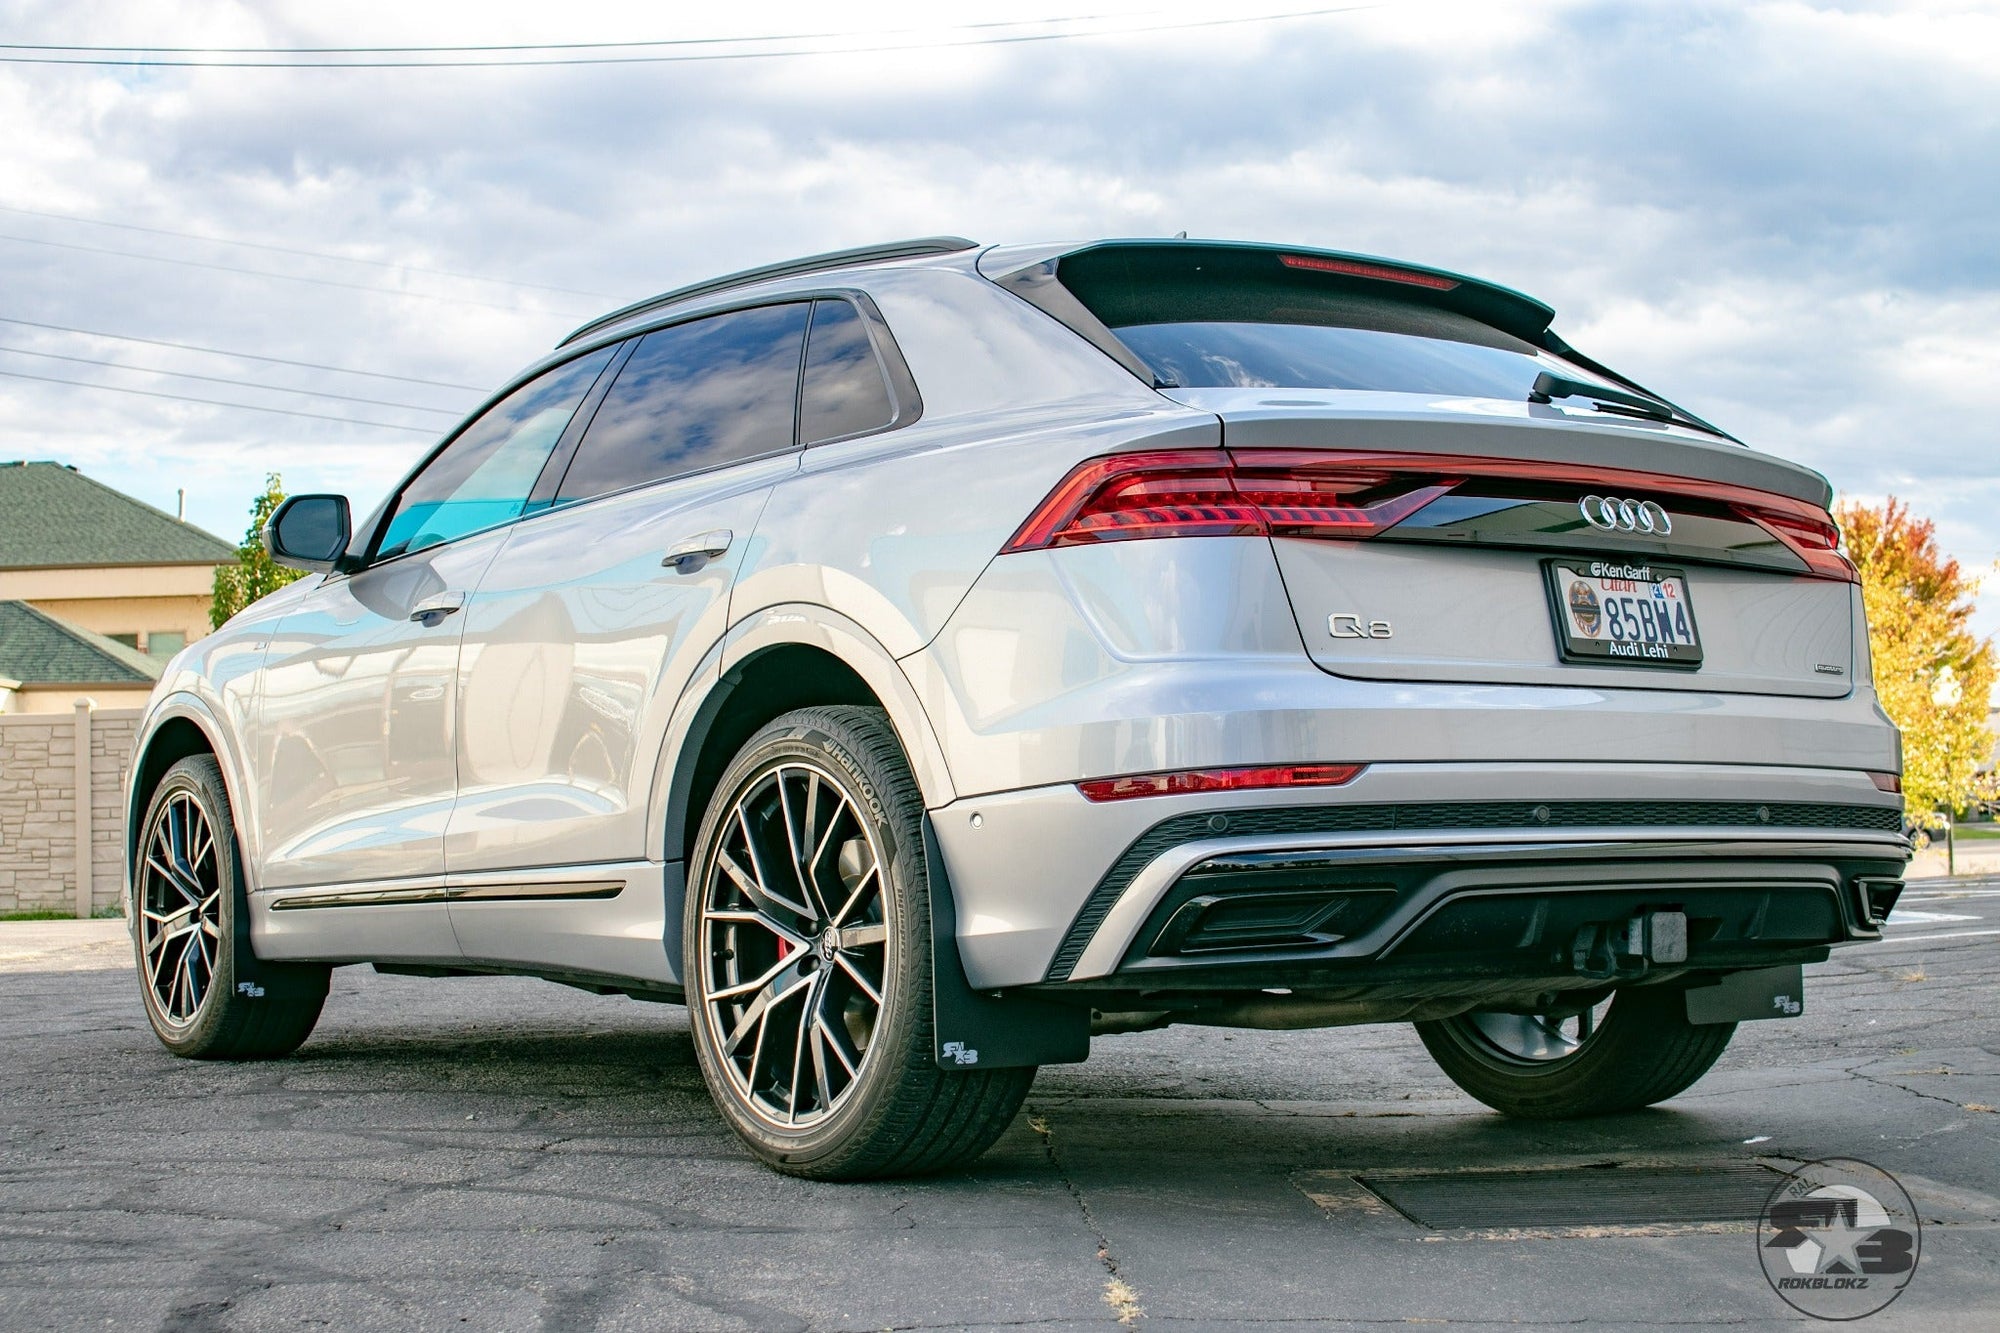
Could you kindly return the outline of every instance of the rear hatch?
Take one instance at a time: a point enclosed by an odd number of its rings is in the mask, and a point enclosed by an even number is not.
[[[1344,677],[1491,684],[1550,684],[1837,697],[1853,688],[1857,597],[1817,473],[1753,451],[1564,344],[1548,331],[1549,309],[1519,294],[1463,277],[1356,256],[1203,243],[1120,242],[1050,256],[991,275],[1062,320],[1176,400],[1221,418],[1225,453],[1184,469],[1152,457],[1143,484],[1110,481],[1070,533],[1076,541],[1150,535],[1114,512],[1125,496],[1172,497],[1179,535],[1256,530],[1269,533],[1307,651],[1321,668]],[[1186,515],[1226,515],[1231,522],[1189,526]]]

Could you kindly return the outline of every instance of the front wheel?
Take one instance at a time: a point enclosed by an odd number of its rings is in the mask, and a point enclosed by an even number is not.
[[[737,1134],[765,1163],[790,1174],[822,1179],[853,1179],[933,1171],[973,1159],[999,1138],[1025,1098],[1034,1069],[951,1072],[938,1068],[934,1052],[929,894],[921,837],[922,801],[896,737],[880,709],[840,705],[795,711],[766,726],[746,743],[715,789],[693,849],[684,920],[684,974],[697,1058],[716,1104]]]
[[[1466,1093],[1506,1115],[1535,1119],[1563,1119],[1627,1112],[1671,1098],[1693,1084],[1716,1062],[1733,1034],[1735,1024],[1695,1025],[1687,1020],[1683,991],[1669,985],[1620,990],[1614,998],[1556,1012],[1538,1014],[1480,1011],[1415,1025],[1422,1041],[1443,1071]]]
[[[161,1043],[177,1056],[205,1059],[260,1059],[288,1054],[304,1041],[316,1023],[327,992],[329,969],[299,964],[267,966],[256,973],[275,985],[241,979],[251,968],[239,965],[238,917],[246,908],[233,819],[219,764],[206,754],[183,758],[168,770],[152,797],[138,841],[132,875],[132,925],[147,1019]]]

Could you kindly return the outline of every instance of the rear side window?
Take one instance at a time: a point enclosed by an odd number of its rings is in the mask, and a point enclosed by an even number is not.
[[[558,505],[793,449],[799,369],[810,303],[800,302],[726,313],[654,331],[641,339],[600,405],[557,492]]]
[[[889,426],[897,415],[885,375],[858,310],[848,301],[827,299],[815,303],[807,346],[801,401],[801,441],[812,444],[868,433]]]

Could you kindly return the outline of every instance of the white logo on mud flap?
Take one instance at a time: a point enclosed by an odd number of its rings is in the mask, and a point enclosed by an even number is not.
[[[251,982],[246,981],[237,983],[236,989],[238,993],[253,998],[262,998],[265,994],[264,988]]]
[[[977,1049],[968,1049],[962,1041],[944,1042],[941,1048],[941,1058],[949,1058],[959,1065],[969,1065],[978,1063],[979,1053]]]

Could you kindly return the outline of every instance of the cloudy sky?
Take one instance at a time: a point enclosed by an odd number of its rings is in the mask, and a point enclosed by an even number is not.
[[[266,470],[295,490],[343,489],[365,509],[487,387],[608,305],[736,267],[869,241],[942,232],[989,240],[1171,234],[1292,241],[1389,255],[1481,274],[1550,300],[1567,339],[1760,446],[1810,463],[1850,497],[1901,496],[1938,521],[1948,549],[1985,572],[2000,550],[2000,5],[1397,0],[1333,12],[1304,1],[1216,5],[1080,0],[1023,3],[670,6],[187,0],[0,0],[0,458],[59,458],[170,511],[184,487],[190,518],[234,540]],[[216,50],[642,41],[692,45],[448,57],[457,60],[672,56],[640,62],[447,68],[288,69],[21,63],[24,59],[285,60]],[[1981,628],[2000,629],[2000,577],[1989,577]],[[30,47],[143,47],[121,56]]]

